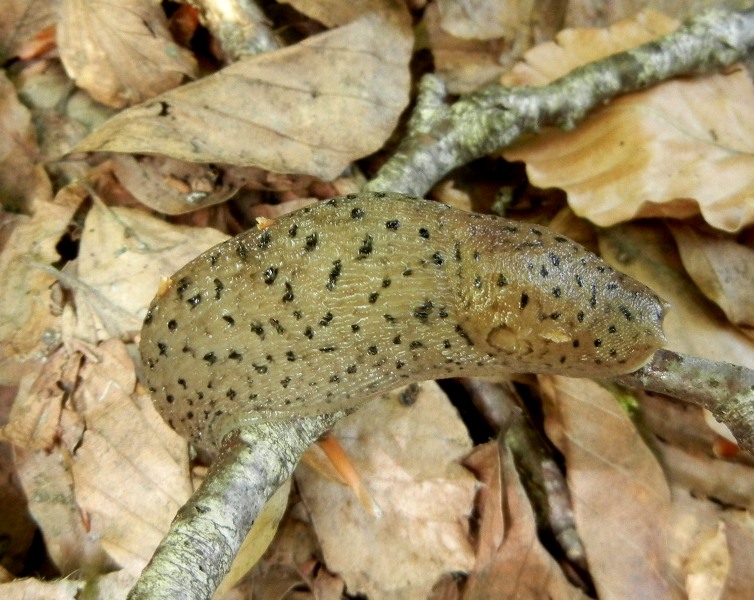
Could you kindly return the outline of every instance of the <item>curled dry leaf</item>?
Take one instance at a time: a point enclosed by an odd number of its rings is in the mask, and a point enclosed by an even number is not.
[[[121,184],[144,204],[159,212],[172,215],[182,214],[226,201],[238,191],[238,187],[222,177],[221,172],[215,165],[189,163],[162,156],[142,156],[136,157],[126,154],[118,154],[113,157],[114,172]]]
[[[88,91],[95,99],[109,106],[122,107],[140,102],[178,85],[184,77],[196,75],[196,65],[192,56],[173,42],[168,31],[166,18],[161,5],[150,0],[127,0],[115,3],[101,0],[61,0],[61,16],[58,26],[58,42],[62,61],[68,73],[78,86]]]
[[[77,150],[163,154],[191,162],[217,162],[260,167],[275,171],[310,174],[326,179],[334,179],[354,160],[379,149],[390,134],[408,100],[409,82],[408,63],[411,51],[412,39],[406,18],[397,23],[367,14],[353,23],[307,39],[297,45],[240,61],[206,78],[171,91],[151,101],[118,114],[80,143]]]
[[[426,597],[436,580],[446,571],[467,571],[474,562],[468,536],[468,520],[474,496],[474,478],[458,462],[471,446],[467,431],[446,397],[435,383],[424,383],[418,396],[402,396],[400,390],[382,398],[374,400],[336,426],[335,435],[349,455],[362,478],[362,483],[382,511],[379,519],[362,505],[351,489],[323,478],[304,465],[296,472],[302,497],[309,510],[329,570],[339,573],[346,582],[349,593],[365,593],[371,598],[409,599]]]
[[[745,246],[726,236],[685,225],[671,222],[669,226],[675,239],[684,268],[704,295],[720,307],[731,322],[741,327],[748,328],[754,331],[754,249]]]
[[[18,99],[15,88],[2,70],[0,74],[0,195],[4,208],[26,213],[34,199],[51,196],[51,187],[43,167],[39,163],[39,153],[31,120],[31,113]]]
[[[76,185],[62,189],[53,201],[45,199],[35,200],[32,205],[33,217],[19,216],[0,256],[0,323],[0,380],[7,382],[17,381],[21,374],[35,368],[34,361],[41,360],[59,345],[62,337],[59,317],[52,313],[50,288],[55,282],[55,277],[41,269],[38,265],[50,265],[60,259],[56,246],[86,193]]]
[[[496,442],[490,442],[476,448],[465,462],[477,475],[483,486],[478,501],[480,542],[477,551],[477,563],[470,576],[463,595],[464,600],[484,600],[490,598],[515,598],[519,600],[536,600],[542,598],[557,600],[585,600],[586,596],[569,582],[555,560],[539,541],[536,520],[529,500],[519,478],[510,451]]]
[[[12,57],[17,55],[21,51],[22,47],[28,43],[43,30],[54,24],[57,16],[57,3],[49,0],[5,0],[2,5],[3,11],[2,19],[0,19],[0,61],[4,64]]]
[[[507,160],[525,160],[530,181],[541,187],[558,187],[567,191],[569,203],[576,213],[604,227],[638,217],[664,216],[685,217],[699,213],[714,227],[734,232],[754,221],[754,125],[749,117],[754,107],[754,87],[744,68],[738,68],[726,73],[685,80],[669,81],[645,91],[624,96],[595,111],[572,132],[552,131],[503,152]],[[576,67],[651,40],[675,28],[676,22],[648,9],[632,20],[622,21],[605,30],[587,29],[565,31],[557,36],[557,42],[540,45],[526,54],[526,63],[519,65],[503,83],[507,85],[542,85],[560,77]]]
[[[671,505],[669,488],[662,469],[652,451],[646,446],[628,415],[610,393],[591,380],[579,380],[556,376],[539,376],[548,401],[545,406],[546,428],[565,457],[567,477],[576,523],[584,545],[591,574],[600,598],[655,598],[664,600],[682,596],[669,568],[667,540]]]

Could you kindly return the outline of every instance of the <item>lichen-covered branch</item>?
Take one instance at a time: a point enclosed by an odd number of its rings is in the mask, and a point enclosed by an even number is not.
[[[227,438],[220,454],[211,467],[204,482],[178,513],[165,537],[129,595],[128,600],[205,600],[210,598],[228,570],[240,546],[265,503],[278,487],[289,477],[304,451],[343,415],[339,414],[297,419],[293,421],[262,423],[252,426]]]
[[[422,196],[443,177],[456,168],[508,146],[523,134],[535,132],[546,126],[571,129],[592,109],[619,95],[639,90],[677,76],[708,73],[736,63],[754,51],[754,10],[736,12],[715,9],[708,11],[660,39],[586,65],[543,87],[508,88],[494,85],[464,96],[452,105],[447,104],[447,91],[442,81],[434,75],[426,75],[421,82],[417,104],[409,122],[407,134],[392,157],[366,186],[367,191],[392,191]]]
[[[667,350],[658,350],[649,364],[632,373],[614,378],[614,380],[627,386],[665,394],[708,409],[718,421],[728,426],[742,449],[754,455],[754,371],[745,367],[677,353]]]

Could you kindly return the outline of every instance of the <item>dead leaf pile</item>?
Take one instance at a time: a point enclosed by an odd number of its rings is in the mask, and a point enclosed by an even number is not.
[[[0,345],[0,597],[14,599],[124,598],[177,512],[201,478],[202,465],[192,464],[186,443],[163,423],[140,382],[136,346],[143,317],[162,280],[196,255],[256,222],[333,195],[359,191],[404,134],[416,73],[432,68],[456,95],[488,84],[542,86],[583,64],[656,38],[676,27],[677,21],[651,10],[601,29],[563,29],[568,21],[601,25],[591,1],[559,5],[502,1],[289,0],[275,5],[263,27],[278,48],[231,62],[206,12],[213,2],[159,3],[149,0],[10,0],[0,18]],[[267,506],[216,598],[335,599],[345,597],[452,600],[630,598],[746,599],[754,597],[754,462],[711,429],[701,410],[656,395],[627,393],[589,381],[540,376],[506,381],[505,407],[469,408],[466,396],[431,382],[388,394],[340,422],[334,433],[357,473],[349,488],[318,447]],[[524,161],[528,182],[498,156],[438,183],[433,195],[447,203],[486,210],[506,196],[510,216],[550,224],[593,249],[619,269],[650,286],[672,306],[664,323],[670,349],[754,368],[754,87],[744,66],[726,72],[668,82],[604,105],[571,131],[547,131],[500,151],[507,161]],[[482,427],[479,414],[515,414],[526,409],[537,434],[548,466],[538,474],[524,468],[504,421]],[[605,6],[603,16],[633,13],[635,3],[624,0]],[[504,429],[497,440],[486,427]],[[237,35],[254,35],[251,23]]]

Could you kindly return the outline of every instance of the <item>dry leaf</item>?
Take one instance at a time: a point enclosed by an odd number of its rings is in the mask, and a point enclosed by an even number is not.
[[[714,306],[710,304],[684,272],[673,241],[663,226],[645,223],[641,224],[627,224],[602,231],[600,237],[600,254],[615,267],[647,285],[670,304],[663,325],[667,340],[665,347],[674,351],[726,362],[733,362],[754,369],[754,343],[726,320]]]
[[[288,479],[282,486],[277,489],[263,507],[233,560],[230,569],[214,593],[213,598],[217,600],[221,600],[245,575],[256,564],[267,549],[276,534],[280,522],[286,510],[292,481]]]
[[[728,513],[725,520],[726,526],[726,537],[730,554],[730,569],[723,593],[723,597],[727,600],[746,600],[754,597],[754,572],[751,567],[754,554],[754,524],[750,514],[736,514]]]
[[[458,462],[471,446],[468,435],[459,417],[435,383],[424,383],[414,403],[407,406],[401,402],[401,390],[375,400],[336,426],[335,433],[361,476],[363,483],[383,514],[378,518],[365,509],[350,489],[320,477],[305,466],[296,471],[302,497],[309,510],[329,570],[339,573],[346,582],[349,593],[365,593],[373,600],[425,598],[442,572],[470,569],[473,559],[468,539],[468,519],[474,495],[474,479]]]
[[[466,462],[477,474],[484,487],[480,494],[479,509],[481,521],[479,527],[480,544],[477,553],[477,563],[468,580],[463,596],[464,600],[485,600],[491,598],[513,598],[520,600],[547,598],[554,600],[569,600],[587,599],[582,592],[569,583],[557,563],[538,540],[537,525],[531,505],[517,473],[510,452],[494,441],[476,448]]]
[[[227,236],[211,228],[195,228],[170,224],[137,210],[121,207],[108,207],[96,200],[87,216],[80,243],[76,272],[78,276],[57,272],[56,277],[74,293],[74,305],[65,307],[64,318],[66,339],[74,338],[94,342],[112,338],[130,338],[140,330],[142,320],[162,278],[170,276],[179,268],[205,250],[225,240]]]
[[[353,161],[380,148],[392,131],[408,100],[409,76],[408,68],[412,39],[404,18],[398,25],[371,15],[367,15],[348,25],[310,38],[294,46],[242,60],[208,77],[165,94],[147,103],[119,113],[82,142],[77,150],[163,154],[191,162],[214,162],[259,166],[269,170],[310,174],[326,179],[334,179]]]
[[[17,99],[16,90],[3,71],[0,75],[0,195],[4,209],[22,212],[30,211],[34,201],[49,198],[51,194],[51,186],[43,167],[39,162],[38,150],[35,138],[35,132],[31,122],[31,112]]]
[[[28,42],[37,34],[54,23],[57,17],[57,2],[48,0],[4,0],[3,5],[3,14],[0,20],[0,62],[5,63],[19,52],[22,46]]]
[[[681,595],[670,569],[667,542],[671,506],[669,488],[662,469],[652,452],[644,443],[631,420],[611,394],[594,382],[555,376],[540,376],[539,380],[548,399],[546,406],[546,428],[565,457],[567,477],[577,527],[582,539],[594,584],[601,599],[654,598],[665,600]]]
[[[426,9],[422,22],[434,60],[436,74],[442,78],[451,93],[467,93],[496,80],[526,48],[521,48],[511,57],[511,43],[503,39],[482,40],[474,39],[462,39],[451,35],[442,28],[440,9],[437,3],[432,3]]]
[[[86,363],[82,369],[81,384],[76,391],[74,400],[81,408],[88,427],[76,452],[72,469],[76,500],[91,522],[91,536],[99,539],[102,546],[117,564],[135,574],[145,566],[176,513],[192,492],[185,441],[164,423],[150,402],[136,403],[131,397],[136,381],[132,362],[123,343],[112,340],[99,346],[100,363]]]
[[[126,154],[119,154],[112,157],[114,172],[120,183],[141,202],[154,210],[171,215],[181,214],[224,202],[237,193],[238,187],[221,176],[220,172],[216,166],[183,162],[163,156],[142,156],[136,157]]]
[[[512,37],[525,20],[519,12],[522,3],[517,0],[465,0],[461,3],[454,0],[438,0],[437,4],[441,18],[441,27],[456,38],[467,39],[488,40],[497,38]]]
[[[56,246],[86,193],[79,187],[74,185],[62,189],[53,201],[42,199],[33,202],[33,217],[19,216],[0,256],[0,348],[0,381],[17,381],[23,373],[33,369],[35,361],[43,359],[61,343],[59,318],[50,311],[50,289],[55,281],[54,277],[40,269],[38,265],[48,265],[60,260]]]
[[[45,582],[35,579],[24,579],[0,585],[0,595],[6,600],[79,600],[86,586],[85,582],[66,579],[52,582]]]
[[[99,0],[61,0],[61,14],[58,26],[58,42],[61,59],[70,77],[97,100],[109,106],[122,107],[140,102],[177,86],[185,76],[196,76],[196,65],[192,55],[174,43],[167,28],[167,21],[161,5],[150,0],[122,0],[116,3]]]
[[[675,239],[684,268],[705,296],[714,302],[723,310],[730,321],[738,326],[754,328],[754,249],[745,246],[726,236],[685,225],[671,222],[669,225]]]
[[[283,0],[286,4],[290,4],[298,11],[330,28],[344,25],[366,14],[378,14],[387,19],[394,17],[403,12],[396,9],[399,3],[386,2],[384,0]]]
[[[744,68],[729,72],[686,80],[672,80],[642,92],[623,96],[596,110],[572,132],[551,131],[503,152],[507,160],[525,160],[530,181],[541,188],[558,187],[567,191],[569,203],[576,213],[602,226],[641,217],[663,216],[686,217],[699,213],[714,227],[734,232],[754,222],[754,127],[749,116],[754,108],[754,87]],[[675,28],[675,22],[648,9],[630,21],[622,21],[605,30],[590,29],[565,31],[557,36],[558,43],[544,44],[526,53],[527,64],[519,66],[505,83],[509,85],[542,85],[585,63],[650,40]]]

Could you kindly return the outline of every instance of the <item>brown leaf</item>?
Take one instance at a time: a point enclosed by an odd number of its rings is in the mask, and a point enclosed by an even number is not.
[[[626,413],[611,394],[594,382],[555,376],[539,376],[548,401],[546,405],[547,426],[565,457],[568,484],[572,497],[575,520],[584,545],[591,574],[600,598],[660,598],[664,600],[681,596],[669,567],[667,542],[671,504],[669,488],[661,467],[650,449],[646,446]]]
[[[602,226],[641,217],[664,216],[685,217],[699,213],[714,227],[734,232],[754,222],[754,161],[751,141],[754,137],[754,126],[748,117],[754,109],[754,88],[744,68],[730,72],[685,80],[672,80],[642,92],[623,96],[596,110],[572,132],[551,131],[503,152],[507,160],[524,160],[531,183],[544,188],[558,187],[567,191],[570,205],[576,213]],[[585,63],[632,47],[672,30],[676,23],[658,13],[647,9],[633,20],[618,22],[606,30],[589,29],[567,30],[557,36],[558,43],[542,44],[526,54],[527,64],[521,65],[505,83],[511,85],[542,85]]]
[[[754,554],[754,529],[750,515],[728,514],[725,520],[726,526],[726,536],[730,553],[731,567],[723,592],[723,597],[727,600],[746,600],[754,597],[754,572],[751,567]]]
[[[190,212],[226,201],[238,191],[238,187],[221,176],[215,165],[209,165],[190,163],[163,156],[142,156],[136,157],[126,154],[113,155],[112,161],[114,172],[120,183],[143,204],[162,213],[174,215]]]
[[[413,405],[402,404],[400,391],[370,402],[359,411],[337,425],[335,433],[363,479],[363,484],[383,513],[379,519],[365,509],[350,489],[325,479],[305,466],[296,471],[302,496],[309,510],[329,570],[341,574],[351,592],[361,592],[376,600],[383,598],[425,598],[442,572],[469,569],[473,559],[468,537],[468,519],[474,495],[474,478],[457,462],[471,448],[468,435],[457,414],[435,383],[424,383]]]
[[[553,600],[587,599],[582,592],[569,583],[553,558],[542,545],[538,539],[536,519],[513,463],[512,457],[507,448],[501,448],[496,441],[476,447],[466,462],[477,474],[484,487],[480,493],[479,509],[481,520],[479,533],[481,540],[477,554],[477,563],[468,580],[463,596],[464,600],[485,600],[489,598],[515,598],[519,600],[549,598]]]
[[[749,368],[754,368],[754,343],[728,322],[702,294],[684,272],[672,238],[662,225],[645,223],[640,224],[627,224],[602,231],[600,237],[600,254],[615,267],[637,279],[652,289],[670,304],[663,326],[667,338],[666,349],[726,362],[733,361]]]
[[[27,600],[31,599],[46,600],[75,600],[81,597],[84,589],[86,587],[85,582],[73,580],[60,580],[52,582],[46,582],[35,579],[24,579],[7,583],[0,585],[0,594],[6,600]]]
[[[52,313],[50,305],[50,287],[56,282],[54,277],[37,266],[48,265],[60,260],[56,246],[86,193],[76,185],[62,189],[53,201],[43,199],[35,200],[32,206],[34,213],[32,217],[19,216],[0,256],[0,349],[0,380],[15,381],[24,372],[34,368],[34,362],[43,359],[61,343],[60,319]]]
[[[193,162],[220,162],[241,165],[256,165],[273,171],[304,173],[327,179],[336,178],[350,162],[380,148],[392,131],[408,100],[409,74],[408,68],[412,39],[404,19],[397,26],[373,15],[367,15],[348,25],[310,38],[294,46],[239,61],[211,76],[169,92],[147,103],[119,113],[79,144],[78,150],[145,153],[158,153]]]
[[[754,250],[716,232],[693,227],[670,221],[669,226],[677,244],[681,260],[685,269],[705,296],[714,302],[723,310],[730,321],[738,326],[754,328]]]
[[[225,240],[227,236],[211,228],[195,228],[170,224],[137,210],[121,207],[108,207],[96,200],[87,216],[80,242],[76,272],[79,276],[56,272],[56,277],[73,292],[75,302],[64,310],[64,337],[85,340],[93,343],[114,337],[127,339],[134,336],[141,328],[141,322],[162,278],[169,276],[181,266],[205,250]]]
[[[442,26],[440,10],[436,2],[427,6],[422,23],[426,30],[435,65],[437,75],[442,77],[451,93],[463,93],[470,92],[488,83],[496,80],[508,68],[513,59],[506,59],[506,51],[510,50],[510,43],[500,39],[485,40],[473,39],[464,39],[450,35]]]
[[[7,78],[3,70],[0,74],[0,195],[5,209],[26,212],[31,210],[31,205],[35,199],[48,198],[51,194],[51,185],[43,168],[39,163],[38,150],[29,110],[18,100],[14,86]]]
[[[87,425],[81,445],[76,452],[72,469],[76,501],[91,521],[92,534],[117,564],[133,573],[140,572],[166,531],[176,512],[192,492],[185,441],[167,426],[148,400],[136,402],[131,396],[136,382],[133,363],[122,343],[112,340],[99,346],[100,364],[87,363],[82,369],[81,386],[77,389],[75,401],[82,409]]]
[[[122,107],[140,102],[178,85],[185,76],[194,76],[197,70],[192,56],[173,42],[168,31],[166,18],[161,5],[150,0],[126,0],[116,3],[99,0],[61,0],[61,15],[58,27],[58,43],[62,61],[70,77],[97,100],[109,106]]]
[[[57,2],[48,0],[4,0],[3,5],[3,14],[0,20],[0,62],[5,64],[7,60],[18,53],[22,46],[43,30],[55,22],[57,15]]]

